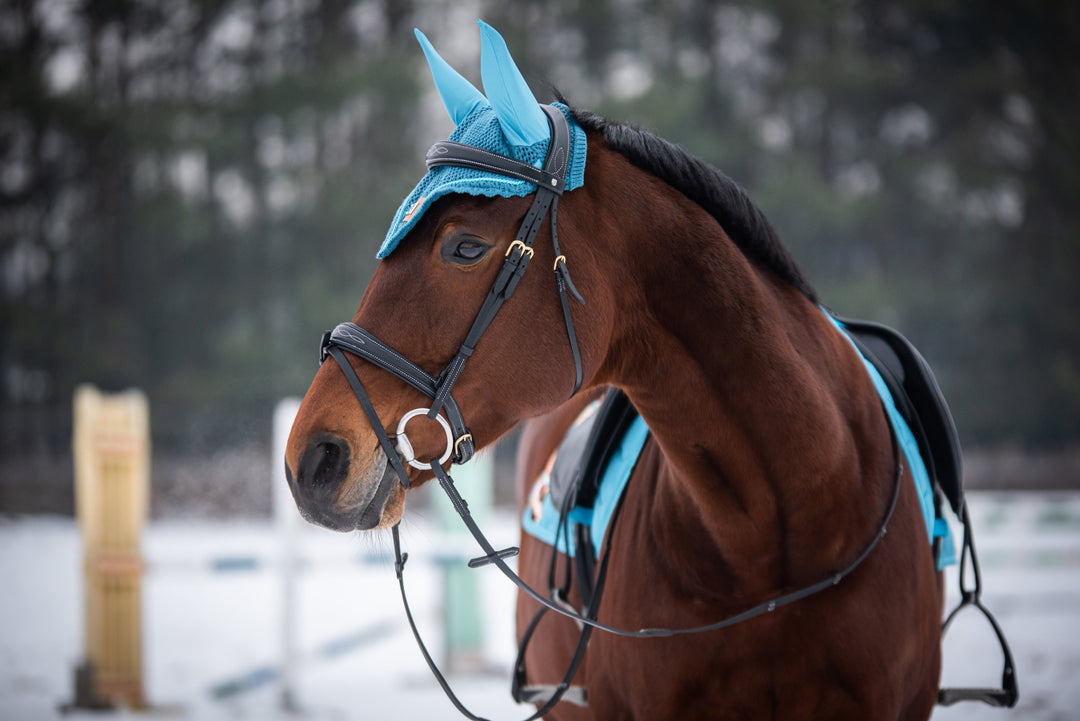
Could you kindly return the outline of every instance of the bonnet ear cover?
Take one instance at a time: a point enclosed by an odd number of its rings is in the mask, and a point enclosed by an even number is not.
[[[541,168],[551,139],[548,120],[510,55],[504,40],[491,26],[478,20],[481,36],[481,74],[487,98],[468,81],[448,65],[419,29],[415,33],[426,58],[436,87],[449,115],[457,127],[448,138]],[[457,193],[488,197],[522,197],[536,193],[536,185],[527,181],[479,170],[454,166],[437,166],[428,171],[398,209],[377,255],[380,260],[389,255],[435,200],[447,194]],[[586,149],[585,133],[572,119],[566,106],[555,103],[567,118],[571,133],[571,146],[565,189],[570,192],[583,184]]]
[[[475,109],[488,105],[487,99],[466,79],[456,71],[439,55],[423,33],[418,29],[414,29],[414,33],[427,59],[434,83],[448,113],[455,126],[460,125]]]
[[[492,26],[478,20],[481,34],[481,76],[488,99],[498,115],[503,132],[510,144],[516,146],[528,146],[550,139],[550,131],[547,119],[512,58],[504,40]]]

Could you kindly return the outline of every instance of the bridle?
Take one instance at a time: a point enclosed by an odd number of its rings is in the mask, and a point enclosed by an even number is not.
[[[436,378],[366,330],[350,322],[340,324],[331,332],[324,333],[320,345],[320,363],[332,356],[344,373],[403,488],[410,488],[405,463],[419,469],[430,469],[484,554],[467,562],[471,569],[492,564],[542,607],[525,632],[515,669],[513,692],[516,700],[543,703],[526,721],[540,718],[564,697],[581,662],[594,628],[623,637],[644,638],[666,637],[718,630],[775,610],[837,584],[861,564],[885,534],[898,499],[903,469],[895,430],[889,425],[895,460],[895,474],[891,499],[877,533],[852,562],[840,571],[802,589],[770,599],[747,610],[711,624],[681,629],[653,628],[626,630],[596,621],[611,547],[609,543],[598,565],[596,583],[588,608],[580,614],[565,601],[563,590],[552,586],[550,599],[527,584],[504,561],[518,553],[518,547],[496,550],[479,528],[443,463],[463,464],[472,458],[476,445],[451,391],[478,341],[504,302],[513,294],[534,253],[533,244],[548,214],[555,257],[554,269],[568,337],[575,364],[575,377],[571,398],[582,383],[582,364],[571,315],[568,294],[585,303],[570,279],[565,256],[560,253],[557,232],[557,202],[564,189],[571,145],[569,122],[558,108],[542,105],[553,134],[541,169],[476,147],[448,141],[436,142],[426,155],[427,168],[451,165],[504,175],[537,185],[533,202],[507,251],[501,268],[457,354]],[[574,620],[581,628],[580,638],[563,680],[539,698],[522,693],[524,647],[546,609]],[[410,411],[398,422],[396,445],[392,442],[347,357],[345,351],[388,371],[433,400],[429,408]],[[440,423],[446,433],[447,447],[441,458],[434,458],[425,463],[417,459],[404,431],[409,419],[422,414]],[[470,712],[456,697],[425,646],[413,618],[404,587],[403,570],[409,554],[402,552],[397,524],[392,529],[396,573],[407,619],[427,664],[453,704],[465,716],[476,721],[486,721]],[[372,503],[384,503],[392,485],[383,481]]]
[[[427,417],[441,423],[448,432],[447,450],[439,461],[440,466],[451,456],[454,464],[466,463],[474,454],[475,442],[452,395],[452,389],[480,338],[503,304],[511,297],[534,254],[533,245],[546,217],[550,214],[551,234],[556,258],[554,269],[568,337],[575,364],[575,378],[571,396],[577,393],[582,381],[582,365],[568,299],[568,292],[580,303],[585,303],[571,280],[564,255],[560,252],[557,233],[557,200],[564,190],[571,143],[569,123],[560,110],[551,106],[541,106],[549,120],[552,136],[543,166],[539,169],[525,163],[472,146],[449,141],[436,142],[427,153],[426,164],[429,169],[441,166],[457,166],[495,173],[534,183],[537,187],[534,200],[505,256],[503,264],[458,352],[438,376],[434,377],[366,330],[350,322],[339,324],[333,331],[325,333],[320,344],[320,364],[331,355],[342,368],[374,428],[381,429],[381,423],[371,407],[363,388],[345,360],[342,351],[349,352],[393,374],[432,399],[430,407],[424,410]],[[418,414],[414,410],[399,422],[397,437],[406,441],[397,449],[377,431],[384,450],[403,487],[407,489],[409,484],[404,465],[396,460],[398,450],[411,466],[422,469],[428,467],[414,458],[404,432],[408,419]],[[439,415],[445,409],[446,421]]]

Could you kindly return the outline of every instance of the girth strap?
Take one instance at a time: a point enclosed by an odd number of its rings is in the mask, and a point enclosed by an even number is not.
[[[555,695],[563,687],[549,684],[536,684],[522,687],[519,696],[514,699],[520,703],[535,704],[544,703]],[[587,707],[587,695],[585,687],[574,685],[564,690],[561,701],[582,707]]]

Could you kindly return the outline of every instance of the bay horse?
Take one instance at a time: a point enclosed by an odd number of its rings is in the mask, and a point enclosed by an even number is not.
[[[910,471],[898,458],[881,401],[856,350],[830,320],[768,220],[733,181],[683,150],[642,130],[559,106],[573,133],[581,135],[583,176],[537,217],[532,195],[463,190],[405,200],[378,267],[351,322],[352,344],[324,339],[324,351],[338,362],[322,364],[301,404],[287,447],[285,471],[298,507],[307,520],[340,531],[396,528],[404,513],[408,490],[445,475],[449,462],[493,443],[524,420],[517,472],[520,506],[572,422],[607,387],[624,392],[651,430],[623,496],[618,522],[609,531],[606,589],[594,618],[621,629],[699,627],[837,574],[869,547],[873,549],[840,584],[722,630],[652,639],[593,633],[572,681],[586,690],[587,707],[559,701],[544,717],[555,720],[664,718],[926,720],[938,696],[944,596]],[[492,112],[514,153],[555,132],[524,85],[495,32],[482,24],[485,97],[461,79],[439,80],[440,61],[422,38],[440,92],[459,130]],[[580,636],[578,621],[549,613],[539,624],[524,659],[530,685],[557,685]],[[517,569],[529,586],[544,587],[552,547],[523,532]],[[496,306],[477,334],[478,316],[514,258],[538,268],[515,276],[512,298]],[[518,603],[519,636],[539,604],[523,592]],[[883,527],[898,472],[903,473],[886,535]],[[488,81],[491,54],[509,82]],[[389,445],[409,422],[408,451]],[[448,142],[432,153],[458,151]]]

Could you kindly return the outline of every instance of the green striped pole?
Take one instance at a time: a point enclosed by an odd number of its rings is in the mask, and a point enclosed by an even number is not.
[[[484,666],[484,613],[478,571],[467,567],[463,558],[448,558],[443,565],[444,663],[451,672],[474,671]],[[485,526],[490,518],[494,492],[494,453],[479,453],[468,463],[453,469],[453,480],[478,524]],[[450,504],[439,498],[436,504],[440,526],[449,547],[471,549],[471,536]]]

